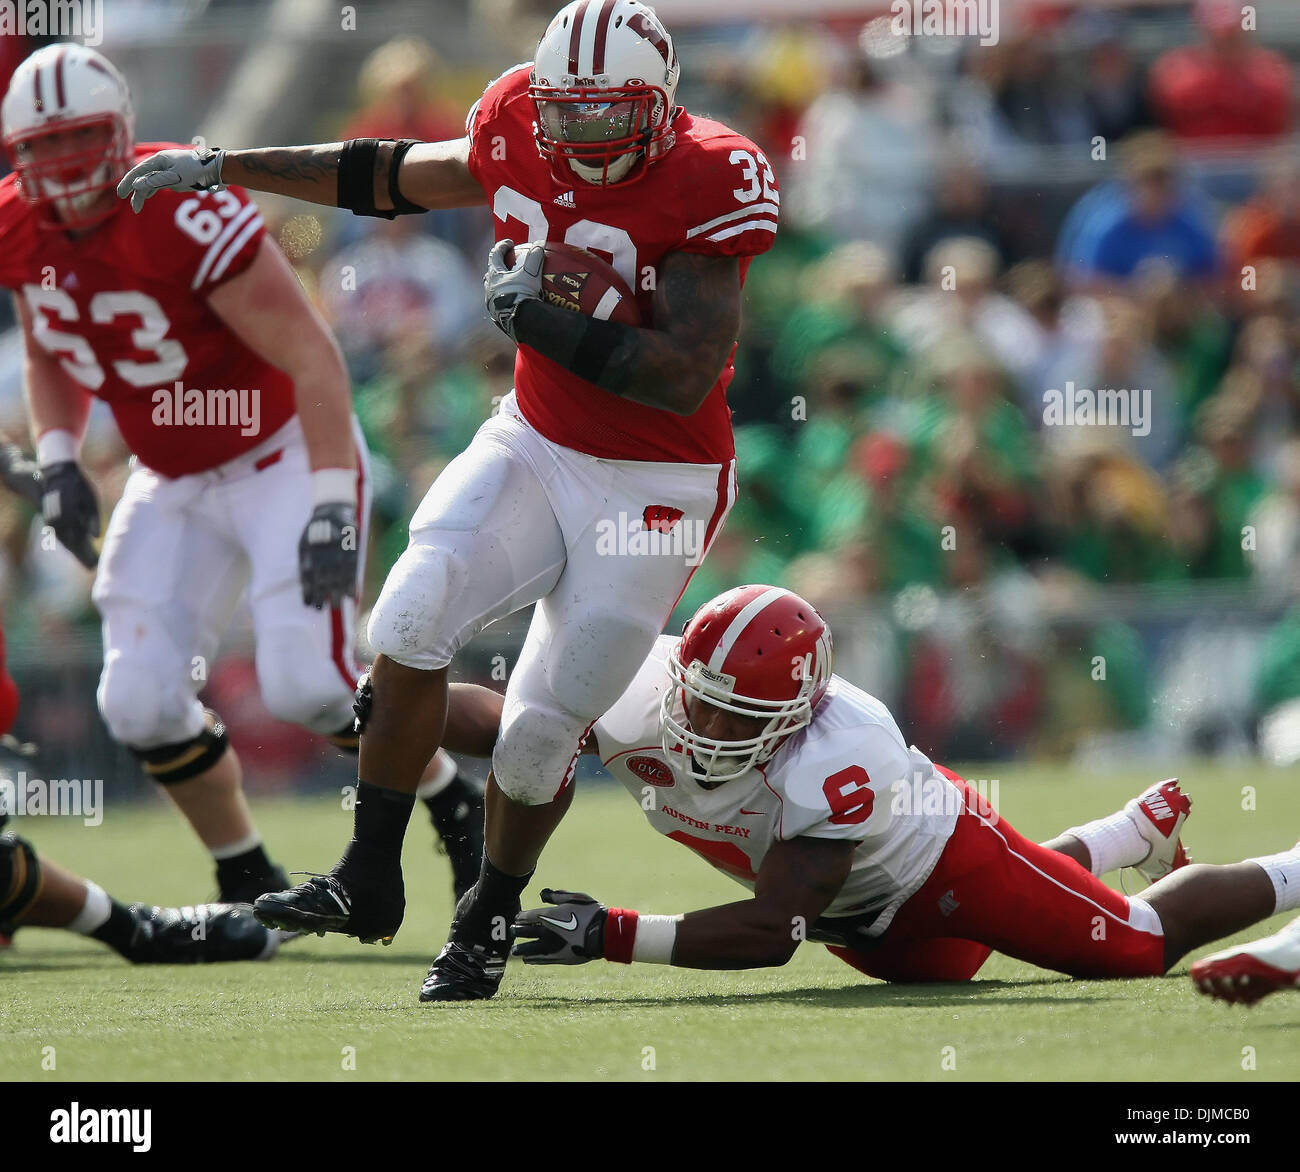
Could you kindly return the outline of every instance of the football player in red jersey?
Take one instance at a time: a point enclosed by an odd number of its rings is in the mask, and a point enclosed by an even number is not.
[[[135,166],[118,187],[139,208],[156,192],[207,190],[224,181],[381,216],[487,203],[498,235],[484,281],[490,316],[518,345],[514,392],[435,482],[412,521],[410,544],[386,582],[368,629],[378,654],[364,692],[371,710],[362,736],[354,838],[334,871],[257,905],[266,923],[380,939],[396,932],[404,911],[399,851],[417,777],[442,738],[448,695],[447,667],[458,650],[489,622],[536,602],[532,627],[510,679],[489,781],[485,864],[420,992],[427,1002],[491,997],[502,976],[514,911],[545,843],[567,808],[578,750],[590,725],[634,676],[732,504],[734,453],[726,396],[739,324],[741,290],[750,260],[770,247],[778,224],[779,196],[772,168],[755,144],[716,121],[692,115],[674,103],[680,68],[671,37],[650,9],[634,0],[575,0],[555,15],[533,60],[493,81],[469,113],[466,138],[433,144],[363,140],[305,147],[164,152]],[[543,246],[549,240],[601,253],[635,292],[645,329],[571,313],[541,301]],[[603,543],[612,526],[633,537],[675,515],[676,548],[641,556],[641,542]]]
[[[25,344],[25,391],[37,452],[40,508],[60,541],[89,567],[99,566],[92,596],[102,616],[105,659],[97,700],[109,730],[167,790],[215,859],[221,900],[245,903],[288,882],[265,853],[242,794],[240,766],[219,719],[196,699],[240,593],[247,592],[256,640],[256,669],[268,709],[354,749],[352,635],[369,497],[364,445],[351,413],[349,380],[338,348],[244,191],[162,195],[142,216],[131,215],[112,191],[122,171],[163,144],[134,144],[134,114],[126,82],[110,62],[89,47],[58,43],[32,54],[16,70],[0,110],[4,144],[16,171],[0,183],[0,284],[13,291]],[[92,397],[105,401],[136,461],[98,556],[99,505],[77,459]],[[478,868],[476,834],[464,870]],[[437,800],[463,804],[454,791]]]
[[[653,828],[697,854],[751,891],[752,898],[676,916],[605,907],[584,893],[545,890],[546,906],[521,914],[515,954],[534,964],[575,964],[597,959],[711,969],[767,967],[787,963],[803,939],[828,944],[838,957],[865,974],[892,981],[969,980],[994,950],[1058,972],[1091,977],[1159,976],[1190,950],[1300,904],[1300,847],[1225,866],[1191,864],[1179,839],[1191,805],[1175,780],[1153,786],[1116,812],[1037,845],[1020,835],[979,791],[908,744],[885,705],[833,673],[828,624],[806,600],[782,588],[752,584],[729,591],[699,608],[680,638],[661,636],[633,682],[593,727],[589,747],[636,801]],[[492,753],[504,701],[489,689],[454,686],[446,742],[460,752]],[[1284,949],[1285,930],[1238,975],[1295,981],[1295,935]],[[1097,878],[1116,867],[1136,867],[1152,885],[1127,897]],[[1263,993],[1264,984],[1232,987]]]

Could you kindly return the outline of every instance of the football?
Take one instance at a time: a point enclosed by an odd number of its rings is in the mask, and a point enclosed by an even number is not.
[[[623,279],[608,262],[592,252],[568,244],[546,243],[546,260],[543,277],[543,298],[547,303],[596,318],[633,326],[644,324],[632,291]],[[512,264],[514,253],[508,253],[506,260]]]

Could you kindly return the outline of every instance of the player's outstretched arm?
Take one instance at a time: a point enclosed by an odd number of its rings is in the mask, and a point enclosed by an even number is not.
[[[476,205],[486,201],[483,191],[468,169],[469,139],[416,143],[356,138],[345,142],[299,146],[254,148],[238,150],[172,149],[161,151],[136,164],[119,182],[117,194],[130,199],[137,213],[153,192],[211,190],[231,184],[324,205],[348,208],[362,214],[391,215]]]
[[[702,406],[727,361],[739,333],[741,288],[738,258],[678,252],[668,254],[661,265],[653,302],[653,329],[644,329],[588,317],[541,302],[539,273],[536,292],[514,307],[511,336],[594,384],[630,400],[687,417]]]
[[[849,876],[856,841],[798,838],[775,844],[766,854],[758,873],[753,899],[687,914],[679,924],[672,961],[675,966],[706,969],[731,969],[777,966],[787,963],[816,920],[826,910]]]
[[[817,918],[825,911],[850,875],[855,841],[799,838],[774,845],[760,867],[753,899],[676,916],[649,916],[624,908],[607,908],[582,892],[543,890],[542,899],[553,906],[522,912],[515,922],[518,942],[513,953],[532,964],[577,964],[600,958],[625,963],[639,961],[703,969],[739,969],[781,966],[789,960]]]

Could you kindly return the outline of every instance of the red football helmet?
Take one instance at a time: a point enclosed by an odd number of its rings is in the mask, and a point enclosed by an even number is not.
[[[785,588],[751,584],[728,591],[703,606],[686,625],[682,641],[667,658],[671,685],[661,703],[661,738],[663,750],[677,772],[709,787],[731,780],[770,759],[786,738],[809,724],[831,681],[833,650],[830,629],[813,605]],[[721,740],[696,733],[683,713],[686,695],[737,715],[766,721],[756,736],[740,740]]]

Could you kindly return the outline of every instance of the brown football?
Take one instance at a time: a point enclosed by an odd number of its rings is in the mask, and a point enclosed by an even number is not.
[[[642,326],[642,315],[629,286],[608,262],[592,252],[567,244],[547,242],[542,294],[547,303],[596,318],[634,326]],[[513,252],[507,254],[506,261],[512,264]]]

